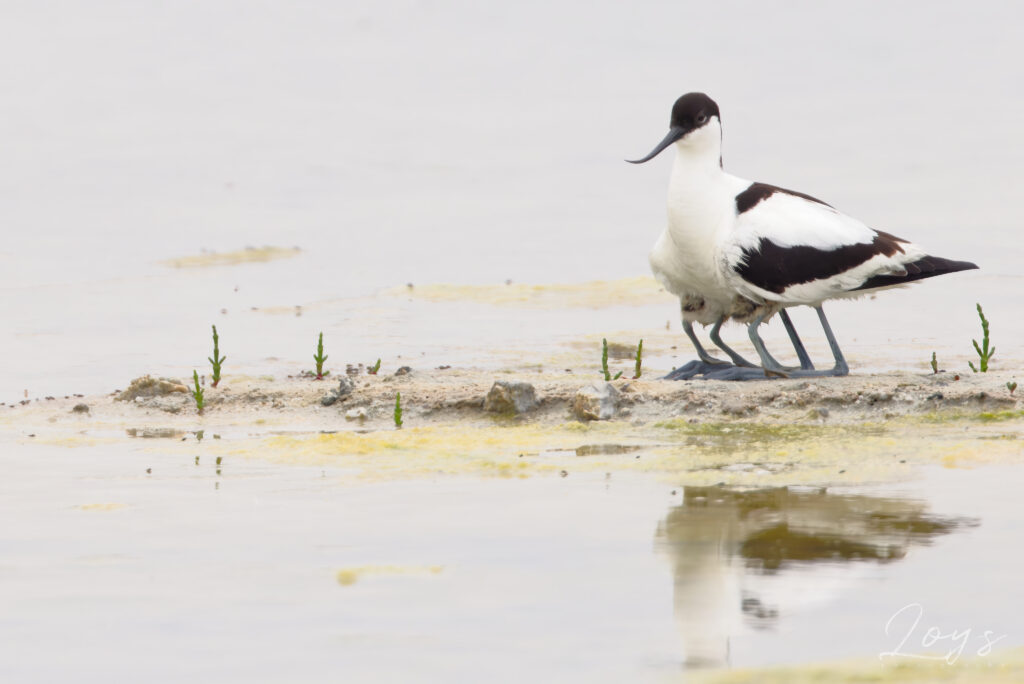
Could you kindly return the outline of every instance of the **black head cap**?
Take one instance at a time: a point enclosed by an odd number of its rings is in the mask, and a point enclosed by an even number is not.
[[[712,116],[720,118],[719,108],[716,102],[703,93],[696,92],[686,94],[678,98],[673,106],[670,123],[670,127],[678,127],[689,131],[703,126]]]
[[[636,160],[626,160],[635,164],[643,163],[652,159],[673,143],[683,138],[689,133],[706,125],[713,117],[720,118],[718,105],[704,93],[689,93],[678,98],[673,105],[669,132],[665,137],[646,157]]]

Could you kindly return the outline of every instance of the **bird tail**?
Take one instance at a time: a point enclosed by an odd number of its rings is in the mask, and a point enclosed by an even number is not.
[[[855,290],[865,290],[902,285],[914,281],[945,274],[967,270],[978,269],[976,264],[964,261],[958,261],[932,256],[925,256],[913,262],[904,264],[903,268],[907,273],[900,275],[880,275],[871,277]]]

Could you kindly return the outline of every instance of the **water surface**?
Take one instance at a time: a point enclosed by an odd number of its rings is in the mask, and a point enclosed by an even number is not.
[[[693,668],[753,666],[875,656],[896,646],[901,621],[886,635],[887,620],[910,603],[922,605],[925,626],[975,631],[964,657],[976,651],[982,630],[1006,636],[999,647],[1020,646],[1018,523],[1008,518],[1018,494],[1011,468],[992,466],[971,470],[929,468],[911,481],[886,485],[750,488],[680,486],[649,475],[623,473],[503,479],[456,477],[354,484],[337,467],[308,467],[229,457],[219,466],[196,444],[195,454],[154,448],[141,440],[130,447],[36,448],[32,460],[4,454],[0,512],[11,523],[0,533],[1,675],[8,681],[76,678],[82,682],[130,678],[143,672],[156,682],[200,675],[220,681],[334,681],[339,674],[362,681],[400,680],[415,670],[426,680],[474,680],[499,667],[509,681],[538,676],[566,681],[684,679]]]
[[[260,4],[227,1],[158,7],[104,3],[10,6],[0,30],[0,78],[5,83],[0,180],[0,348],[0,399],[110,390],[147,371],[187,375],[208,356],[208,325],[218,323],[235,370],[274,371],[267,357],[302,362],[320,330],[346,360],[417,354],[419,345],[461,343],[448,361],[477,362],[470,350],[510,344],[459,309],[406,310],[366,298],[384,288],[414,283],[576,282],[647,274],[646,254],[663,225],[670,154],[640,168],[624,164],[662,138],[673,98],[689,90],[706,90],[723,106],[726,167],[738,174],[809,192],[879,228],[916,240],[939,255],[977,261],[983,271],[942,278],[868,302],[834,306],[833,321],[841,340],[864,348],[859,367],[875,369],[926,363],[932,349],[963,367],[979,331],[972,304],[985,303],[1003,360],[1020,360],[1020,229],[1024,216],[1016,195],[1024,159],[1024,95],[1008,85],[1024,81],[1024,51],[1015,31],[1021,10],[1003,3],[912,2],[840,8],[809,3],[537,3],[485,7],[457,2]],[[302,248],[299,257],[263,264],[174,270],[169,259],[266,245]],[[615,309],[592,314],[581,327],[599,335],[623,328],[658,329],[677,314],[670,301],[624,315]],[[575,329],[518,312],[500,313],[523,336],[527,353]],[[291,310],[304,306],[303,317],[267,317],[251,310]]]

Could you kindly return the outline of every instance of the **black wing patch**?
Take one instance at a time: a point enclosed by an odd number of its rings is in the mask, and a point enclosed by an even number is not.
[[[756,248],[743,250],[743,260],[733,269],[746,281],[769,292],[781,293],[791,286],[828,278],[852,269],[879,254],[890,256],[898,252],[903,253],[902,243],[907,241],[877,230],[873,242],[845,245],[828,251],[808,246],[781,247],[766,238],[761,238]],[[908,276],[895,276],[902,281]]]
[[[892,286],[945,274],[967,270],[978,269],[977,265],[971,262],[951,260],[939,257],[927,256],[914,262],[903,265],[906,275],[880,275],[867,279],[857,290],[864,290]]]
[[[777,193],[783,193],[802,198],[822,205],[831,208],[831,205],[809,195],[767,184],[754,182],[742,192],[735,197],[737,215],[738,215],[750,210],[762,201]]]

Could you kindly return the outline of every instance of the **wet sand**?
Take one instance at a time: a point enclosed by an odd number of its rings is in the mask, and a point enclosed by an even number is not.
[[[320,390],[296,380],[304,406],[285,406],[285,394],[210,409],[202,418],[96,397],[85,419],[62,398],[7,410],[2,438],[0,513],[6,520],[0,590],[5,608],[0,674],[12,682],[88,671],[98,679],[125,679],[144,671],[154,681],[177,681],[200,672],[223,681],[331,681],[340,670],[358,681],[401,679],[413,668],[427,679],[471,681],[501,662],[509,679],[537,676],[590,681],[859,681],[911,681],[1006,682],[1019,673],[1017,524],[1013,518],[1024,426],[1019,417],[973,413],[935,423],[926,414],[877,422],[768,424],[732,417],[697,423],[671,418],[636,425],[633,417],[590,423],[527,421],[471,413],[466,420],[419,425],[419,410],[411,403],[406,428],[320,432],[302,413],[339,424],[342,407],[318,405]],[[882,632],[888,617],[911,601],[920,601],[943,629],[973,627],[1010,635],[992,654],[970,665],[977,643],[956,667],[876,662],[874,655],[895,645]],[[944,644],[914,653],[946,653]]]
[[[441,681],[1022,681],[1019,492],[1024,406],[1004,385],[1024,377],[1019,183],[1023,108],[1019,30],[1008,7],[916,2],[873,9],[716,3],[469,6],[443,3],[202,5],[131,10],[101,1],[82,10],[22,4],[1,27],[10,108],[0,122],[6,234],[0,249],[0,552],[0,681],[13,681]],[[850,378],[756,383],[659,383],[655,377],[692,357],[678,324],[678,304],[650,279],[645,254],[663,227],[667,155],[640,169],[623,163],[662,137],[669,103],[685,90],[705,90],[723,105],[728,171],[809,193],[879,229],[916,241],[935,255],[977,262],[982,269],[826,309],[854,374]],[[885,621],[910,601],[925,607],[925,626],[976,631],[955,667],[876,659],[893,645]],[[226,376],[199,417],[182,391],[126,403],[114,395],[144,373],[182,383],[206,367],[211,323],[219,327]],[[620,402],[608,420],[580,421],[571,411],[578,390],[596,381],[601,338],[613,343],[612,371],[632,375],[631,346],[645,339],[644,377],[613,382]],[[521,416],[484,411],[484,398],[496,380],[531,382],[539,404]],[[998,349],[991,374],[969,373],[982,302]],[[346,367],[383,358],[380,376],[355,375],[353,392],[326,407],[321,401]],[[831,358],[812,311],[792,312],[815,362]],[[302,377],[322,331],[333,377],[321,383]],[[982,630],[1008,635],[990,656],[977,655]],[[789,342],[775,323],[764,338],[785,363]],[[724,338],[752,359],[743,328],[727,328]],[[984,125],[975,125],[958,102],[983,103]],[[400,390],[406,424],[396,431],[391,412]],[[929,373],[932,352],[946,373]]]
[[[0,443],[7,480],[0,487],[0,515],[18,522],[0,540],[10,552],[0,567],[12,637],[0,650],[0,675],[15,681],[43,672],[58,678],[85,667],[118,679],[159,666],[167,682],[203,671],[227,680],[328,680],[339,669],[361,679],[403,678],[411,665],[442,679],[469,680],[516,652],[515,677],[554,676],[569,680],[854,681],[865,675],[884,681],[1012,682],[1019,673],[1015,538],[1016,474],[1024,459],[1024,397],[1006,387],[1023,374],[1011,347],[987,373],[955,372],[967,362],[940,345],[940,373],[927,370],[927,342],[886,348],[853,345],[854,373],[843,378],[670,382],[658,378],[689,357],[677,331],[637,327],[628,316],[610,336],[609,371],[625,376],[606,384],[598,369],[601,334],[593,333],[595,310],[662,315],[665,295],[644,278],[577,285],[397,288],[365,301],[346,324],[351,330],[365,320],[406,323],[470,312],[484,322],[505,321],[504,336],[524,321],[542,322],[536,343],[518,338],[504,346],[467,345],[433,322],[437,340],[396,338],[377,375],[338,352],[337,336],[327,336],[330,375],[318,382],[297,358],[238,361],[235,334],[220,334],[230,360],[217,389],[204,377],[206,408],[198,415],[185,376],[159,366],[105,394],[42,396],[0,405]],[[880,633],[891,613],[918,599],[945,629],[968,622],[1009,635],[991,655],[936,669],[906,659],[884,664],[870,658],[893,644]],[[261,307],[247,316],[255,328],[344,309],[352,302],[327,302],[321,308]],[[580,390],[607,386],[618,400],[604,420],[585,419],[576,408]],[[486,399],[496,383],[528,383],[535,399],[522,414]],[[645,339],[642,377],[634,379],[633,339]],[[910,370],[873,372],[861,362],[873,357]],[[37,642],[67,654],[42,667]],[[172,663],[163,654],[168,643],[190,658]],[[394,404],[402,394],[403,428],[394,426]],[[812,357],[822,358],[821,340],[809,340]],[[769,344],[780,348],[780,330],[768,330]],[[215,642],[218,666],[204,656]],[[601,653],[580,665],[579,652]],[[304,663],[278,655],[284,647]]]
[[[1024,679],[1024,651],[1017,650],[995,658],[968,658],[950,666],[937,655],[934,661],[908,660],[882,669],[876,659],[860,661],[842,661],[801,667],[749,669],[692,676],[686,680],[701,684],[802,684],[806,682],[827,682],[836,684],[869,682],[911,684],[937,684],[945,682],[964,684],[1016,684]]]
[[[338,397],[338,379],[329,375],[319,381],[308,375],[279,377],[224,376],[216,389],[203,376],[205,408],[198,412],[187,379],[147,376],[134,379],[127,388],[104,395],[46,396],[0,406],[0,422],[5,437],[21,444],[46,443],[89,444],[96,440],[173,437],[204,431],[223,437],[287,435],[349,435],[351,439],[401,439],[418,430],[502,431],[557,435],[559,431],[596,435],[665,430],[711,434],[715,430],[766,438],[785,438],[789,435],[858,433],[914,426],[937,433],[951,427],[1015,431],[1024,419],[1024,395],[1006,386],[1021,374],[1014,370],[974,374],[897,373],[809,379],[789,378],[742,382],[704,381],[665,381],[649,371],[643,377],[602,380],[599,373],[537,373],[451,368],[412,370],[405,367],[396,375],[370,375],[361,367],[342,382],[350,388]],[[582,391],[608,387],[616,397],[613,413],[604,419],[575,412],[574,401]],[[523,413],[502,405],[488,406],[488,393],[505,384],[529,386],[536,402]],[[394,425],[395,398],[401,393],[403,427]]]
[[[620,378],[609,383],[578,373],[504,373],[454,368],[402,371],[400,375],[370,375],[358,367],[343,383],[353,389],[337,399],[337,378],[224,376],[218,388],[206,387],[204,414],[199,415],[183,380],[139,378],[129,388],[105,396],[46,398],[0,408],[0,428],[9,444],[27,448],[136,445],[149,453],[190,453],[200,442],[208,458],[255,458],[283,464],[343,466],[352,481],[430,477],[440,474],[511,477],[551,474],[643,472],[684,485],[724,483],[751,486],[821,485],[883,481],[908,478],[916,465],[966,466],[1020,461],[1024,456],[1024,401],[1004,386],[1013,373],[856,375],[812,380],[779,379],[741,383]],[[496,382],[528,382],[535,390],[536,406],[522,414],[487,405],[486,397]],[[574,411],[576,396],[583,387],[607,385],[617,389],[617,403],[609,420],[591,420]],[[394,405],[397,393],[402,397],[402,429],[394,426]]]

